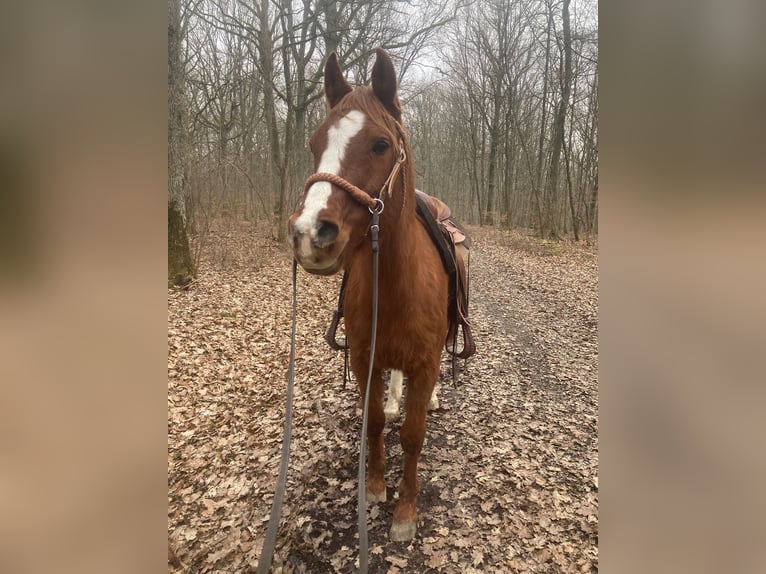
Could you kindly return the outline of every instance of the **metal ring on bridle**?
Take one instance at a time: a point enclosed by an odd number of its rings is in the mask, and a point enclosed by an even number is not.
[[[374,206],[369,206],[368,209],[373,215],[375,213],[380,214],[383,212],[385,205],[383,201],[379,198],[373,198],[374,202]]]

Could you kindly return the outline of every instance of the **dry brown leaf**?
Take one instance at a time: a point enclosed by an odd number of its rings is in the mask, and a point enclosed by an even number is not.
[[[388,555],[390,556],[386,556],[385,560],[393,565],[398,567],[403,568],[407,567],[408,563],[407,558],[400,556],[392,555]]]
[[[481,548],[475,548],[472,552],[472,562],[473,566],[477,566],[482,563],[483,563],[484,559],[484,554]]]

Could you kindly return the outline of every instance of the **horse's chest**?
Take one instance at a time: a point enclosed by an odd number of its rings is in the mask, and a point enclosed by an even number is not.
[[[447,319],[446,315],[447,303],[446,296],[444,301],[434,300],[419,301],[410,299],[382,299],[378,307],[377,346],[379,355],[385,355],[395,362],[400,357],[410,355],[416,347],[422,352],[429,348],[439,349],[443,343],[447,327]],[[352,298],[346,302],[346,328],[349,341],[352,347],[369,349],[372,329],[371,320],[372,313],[371,300],[356,300]]]

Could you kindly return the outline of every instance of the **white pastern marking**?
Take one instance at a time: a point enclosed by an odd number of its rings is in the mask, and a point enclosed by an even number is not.
[[[395,420],[399,417],[400,404],[402,396],[403,380],[403,372],[399,370],[391,370],[390,380],[387,392],[387,399],[384,411],[388,422]],[[428,406],[428,410],[434,410],[439,409],[439,400],[437,395],[440,385],[438,379],[433,389]]]
[[[351,139],[360,132],[364,124],[365,116],[361,111],[353,110],[340,119],[337,124],[329,128],[327,146],[322,155],[317,171],[339,175],[340,167],[345,154],[346,148]],[[326,208],[331,192],[331,185],[327,182],[316,182],[309,188],[304,201],[302,213],[295,222],[295,228],[302,233],[308,233],[313,237],[316,227],[319,212]]]
[[[392,370],[391,373],[388,389],[388,395],[387,402],[384,408],[387,420],[393,420],[399,417],[400,402],[402,396],[403,372],[399,370]]]
[[[440,385],[439,384],[438,379],[432,391],[432,394],[428,406],[428,410],[434,410],[439,409],[439,400],[437,394]]]

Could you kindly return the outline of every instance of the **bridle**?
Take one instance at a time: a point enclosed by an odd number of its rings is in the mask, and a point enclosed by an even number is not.
[[[378,193],[377,197],[372,196],[340,176],[335,174],[324,172],[313,173],[306,181],[304,187],[304,196],[313,184],[322,181],[328,182],[344,190],[354,199],[362,205],[367,207],[372,212],[377,210],[382,213],[384,197],[390,198],[392,195],[392,187],[401,169],[407,158],[403,140],[399,139],[398,156],[390,172],[383,185]]]
[[[400,123],[396,121],[396,126],[399,136],[397,158],[377,197],[373,197],[361,189],[338,175],[324,172],[312,174],[306,181],[304,188],[304,198],[310,186],[319,181],[326,181],[344,190],[359,203],[368,208],[371,215],[369,229],[372,253],[372,321],[368,375],[364,398],[358,469],[358,521],[360,574],[366,574],[368,567],[368,546],[366,500],[366,437],[368,422],[368,406],[376,342],[378,310],[378,271],[380,216],[385,207],[384,199],[392,198],[392,189],[407,158],[405,149],[406,133]],[[281,507],[284,494],[289,457],[289,449],[291,437],[297,305],[296,285],[297,269],[297,261],[294,257],[292,268],[292,329],[285,422],[280,467],[270,518],[256,574],[268,574],[271,564],[276,542],[276,536],[281,516]]]

